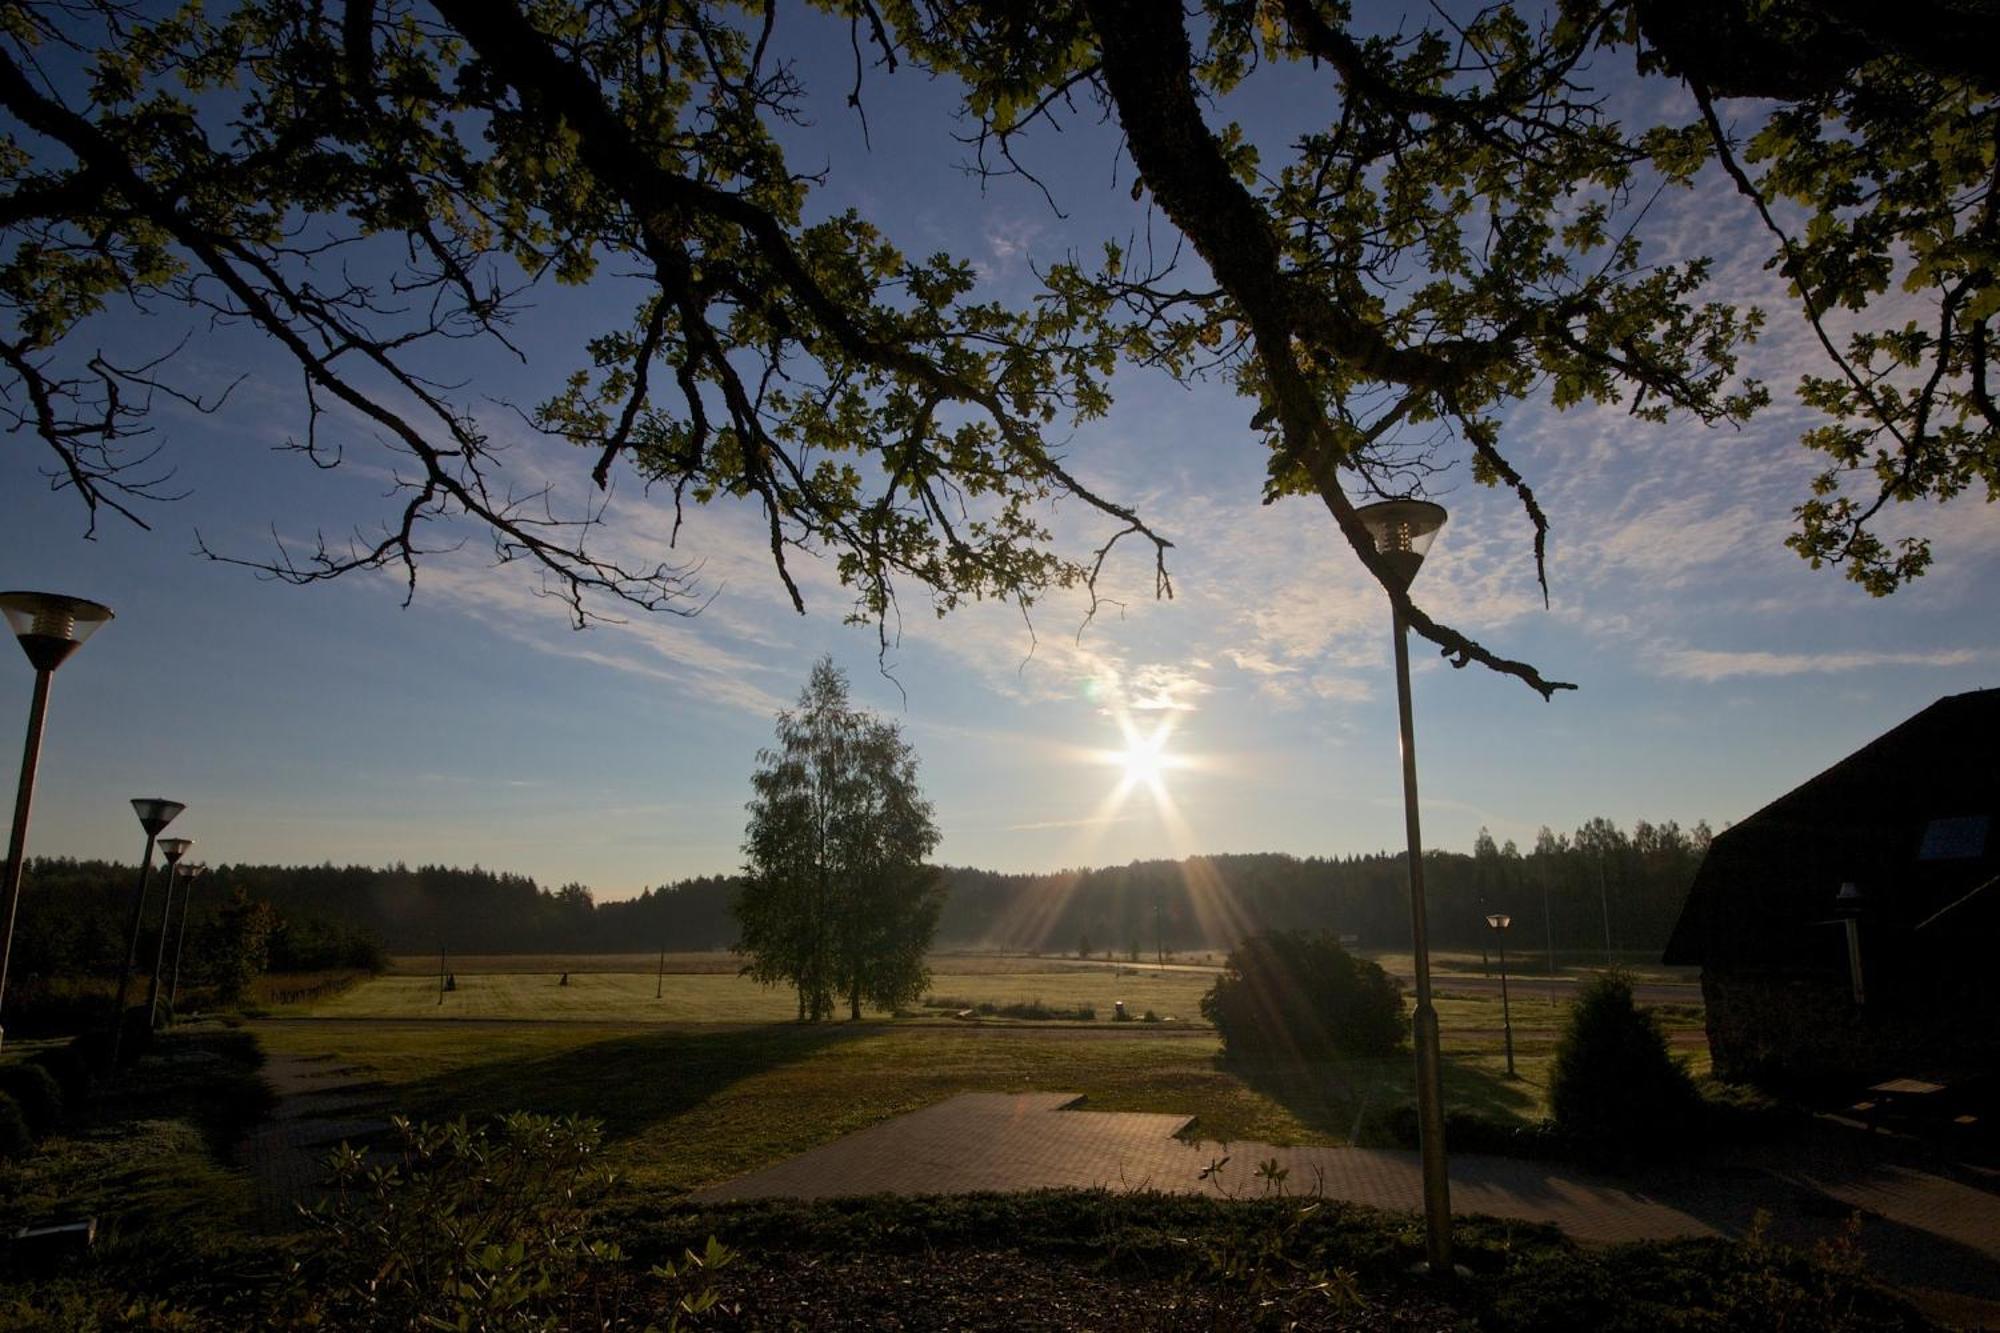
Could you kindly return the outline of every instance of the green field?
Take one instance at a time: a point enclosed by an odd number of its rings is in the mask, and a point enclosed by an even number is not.
[[[1296,1143],[1385,1142],[1385,1115],[1412,1097],[1409,1056],[1308,1065],[1229,1062],[1198,1014],[1215,971],[1188,963],[1164,969],[1097,960],[938,954],[926,1001],[901,1018],[873,1014],[861,1023],[796,1024],[794,993],[741,978],[732,954],[669,954],[663,978],[657,955],[462,957],[447,959],[457,985],[440,1000],[435,958],[405,957],[389,975],[364,980],[339,994],[274,1010],[289,1021],[256,1025],[268,1050],[325,1059],[387,1085],[395,1108],[427,1119],[522,1109],[593,1116],[607,1125],[607,1160],[637,1188],[672,1194],[709,1185],[962,1092],[1024,1090],[1079,1092],[1096,1108],[1190,1114],[1196,1137]],[[1547,1071],[1569,999],[1523,994],[1513,1000],[1517,1078],[1506,1077],[1499,995],[1453,985],[1478,968],[1476,956],[1438,974],[1447,1104],[1502,1123],[1525,1123],[1545,1115]],[[954,1010],[1036,1002],[1061,1010],[1093,1009],[1092,1021],[954,1020]],[[1663,1010],[1669,1032],[1700,1073],[1707,1053],[1689,1044],[1700,1023],[1699,1003]],[[1136,1017],[1149,1010],[1177,1021],[1167,1027],[1112,1022],[1116,1001]]]

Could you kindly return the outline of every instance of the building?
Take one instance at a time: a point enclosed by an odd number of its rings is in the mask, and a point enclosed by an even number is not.
[[[1667,948],[1665,962],[1701,965],[1713,1066],[1724,1077],[1771,1080],[1904,1075],[1956,1077],[2000,1068],[2000,688],[1948,696],[1713,839]]]

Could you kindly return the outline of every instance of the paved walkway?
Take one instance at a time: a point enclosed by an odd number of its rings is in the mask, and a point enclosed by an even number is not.
[[[1873,1269],[1948,1318],[2000,1327],[2000,1174],[1904,1159],[1888,1141],[1821,1126],[1797,1142],[1708,1156],[1697,1166],[1663,1169],[1630,1179],[1594,1175],[1557,1164],[1458,1154],[1450,1162],[1453,1210],[1554,1224],[1581,1241],[1600,1243],[1693,1236],[1741,1235],[1761,1210],[1774,1238],[1800,1245],[1834,1235],[1855,1211],[1863,1216],[1861,1243]],[[1091,1188],[1256,1197],[1271,1189],[1256,1173],[1269,1160],[1285,1171],[1284,1190],[1399,1210],[1421,1208],[1421,1167],[1414,1151],[1190,1142],[1176,1138],[1187,1116],[1078,1111],[1074,1094],[964,1094],[694,1195],[694,1201]]]
[[[295,1222],[294,1204],[311,1201],[325,1178],[324,1159],[339,1143],[364,1139],[387,1129],[385,1090],[381,1084],[364,1080],[359,1070],[334,1064],[330,1058],[271,1053],[261,1072],[280,1100],[272,1116],[252,1129],[237,1145],[236,1158],[256,1181],[260,1216],[268,1225]]]

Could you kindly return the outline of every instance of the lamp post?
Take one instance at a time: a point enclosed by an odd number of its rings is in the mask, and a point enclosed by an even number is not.
[[[160,798],[133,798],[131,804],[147,836],[135,897],[127,956],[121,969],[117,990],[109,1072],[117,1070],[125,1024],[125,1005],[130,979],[135,966],[154,849],[159,835],[185,808],[184,804]]]
[[[665,944],[662,942],[658,962],[658,969],[656,973],[656,1000],[663,999]]]
[[[95,630],[114,617],[111,611],[98,603],[55,594],[17,591],[0,593],[0,608],[36,673],[17,791],[0,905],[0,998],[3,1002],[18,899],[25,863],[25,843],[53,673]],[[0,1042],[4,1042],[4,1027],[0,1027]]]
[[[1486,917],[1487,924],[1494,932],[1498,942],[1498,954],[1503,1004],[1503,1019],[1507,1072],[1509,1078],[1516,1078],[1505,950],[1505,933],[1511,924],[1511,917],[1504,913],[1493,913]]]
[[[1392,616],[1408,858],[1416,998],[1413,1017],[1420,1147],[1427,1234],[1427,1260],[1433,1276],[1452,1275],[1449,1190],[1441,1090],[1438,1025],[1431,990],[1406,625],[1399,606]],[[1372,538],[1377,556],[1401,591],[1410,585],[1447,514],[1441,506],[1425,501],[1404,498],[1363,506],[1357,514]]]
[[[182,893],[182,908],[171,981],[169,989],[169,1012],[178,1014],[177,1004],[178,982],[190,910],[191,893],[194,882],[208,869],[204,862],[193,862],[181,867]]]
[[[193,840],[185,838],[168,838],[159,840],[159,847],[166,866],[166,884],[156,950],[156,960],[149,979],[147,1006],[150,1025],[156,1029],[159,1025],[158,1001],[160,990],[160,979],[165,963],[165,941],[172,914],[173,896],[179,863],[193,844]]]

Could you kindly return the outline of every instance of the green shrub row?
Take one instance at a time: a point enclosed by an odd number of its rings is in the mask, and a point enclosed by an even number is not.
[[[98,1075],[111,1061],[111,1037],[105,1032],[87,1032],[74,1037],[66,1046],[42,1048],[28,1057],[0,1062],[0,1159],[24,1157],[38,1141],[59,1128],[86,1104]],[[142,1006],[127,1010],[125,1038],[117,1053],[121,1067],[133,1063],[149,1046],[153,1037],[149,1012]]]

